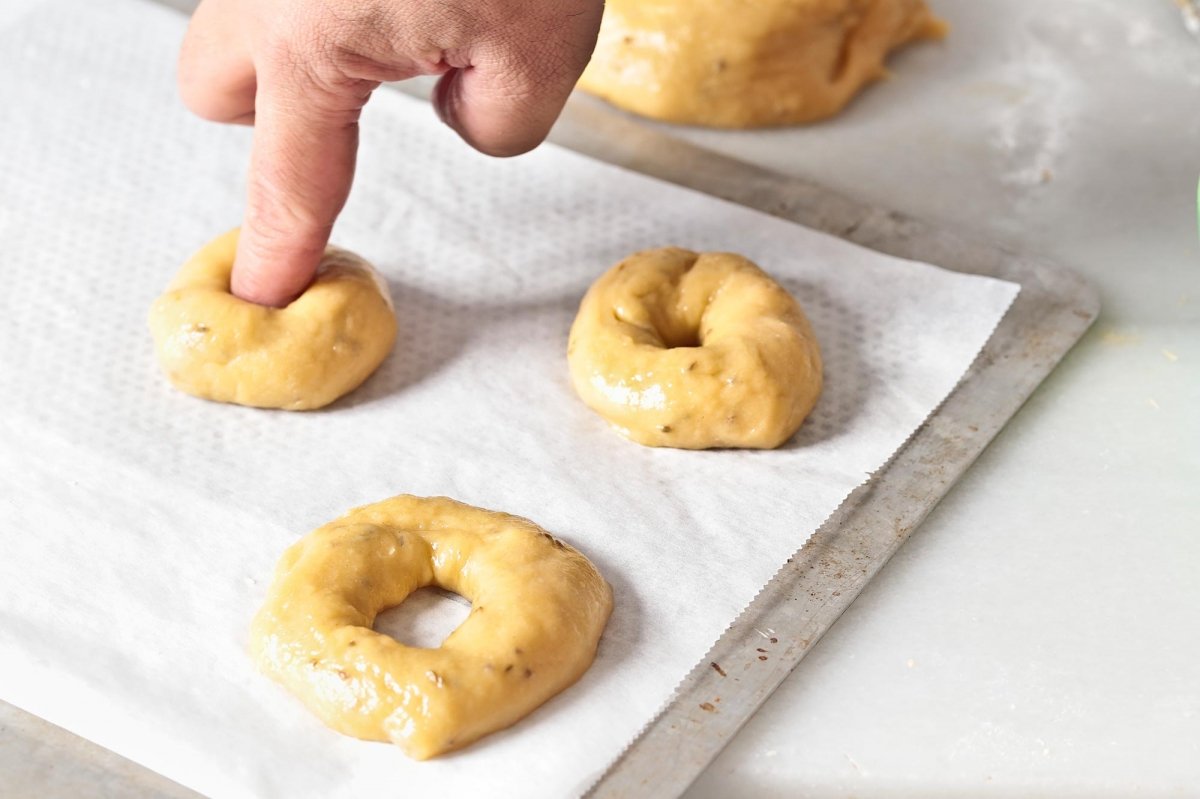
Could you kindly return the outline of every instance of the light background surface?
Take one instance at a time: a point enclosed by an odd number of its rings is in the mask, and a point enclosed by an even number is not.
[[[953,28],[945,43],[916,45],[891,61],[895,78],[868,91],[838,119],[806,129],[745,133],[674,130],[697,143],[1026,252],[1048,256],[1090,277],[1100,287],[1104,309],[1093,329],[693,789],[691,797],[905,797],[974,796],[1147,797],[1200,795],[1200,253],[1196,229],[1196,185],[1200,170],[1200,44],[1185,31],[1170,0],[930,0]]]
[[[934,0],[933,5],[954,27],[946,43],[915,46],[891,61],[896,79],[871,90],[838,119],[805,129],[750,133],[668,130],[760,164],[818,180],[845,193],[1064,262],[1098,282],[1106,304],[1101,320],[971,471],[699,782],[692,795],[785,797],[1076,796],[1195,796],[1200,782],[1200,599],[1197,485],[1200,481],[1200,259],[1195,236],[1194,189],[1200,169],[1200,47],[1183,29],[1170,0]],[[93,772],[63,772],[71,756],[19,740],[0,751],[0,775],[79,790],[97,784]],[[0,8],[3,19],[40,0],[7,0]]]

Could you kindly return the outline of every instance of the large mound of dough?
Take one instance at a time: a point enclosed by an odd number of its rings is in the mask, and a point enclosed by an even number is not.
[[[608,0],[596,51],[578,86],[634,113],[668,121],[718,127],[743,128],[809,122],[836,114],[866,84],[887,75],[883,62],[890,50],[914,39],[941,36],[946,28],[920,0]]]

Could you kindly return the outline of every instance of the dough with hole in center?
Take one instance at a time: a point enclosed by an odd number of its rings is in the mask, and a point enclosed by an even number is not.
[[[884,60],[890,50],[914,39],[944,36],[945,26],[932,15],[922,0],[661,0],[607,0],[597,47],[578,87],[635,113],[667,121],[716,127],[741,128],[802,123],[830,116],[842,109],[864,85],[887,75]]]
[[[293,692],[332,729],[358,738],[393,741],[414,759],[425,759],[456,749],[516,722],[580,678],[590,666],[612,607],[612,590],[585,556],[526,519],[477,508],[443,497],[425,498],[403,495],[357,509],[307,535],[283,554],[264,605],[253,622],[250,647],[260,669]],[[432,584],[457,593],[472,601],[470,616],[436,648],[413,648],[371,629],[378,612],[401,603],[412,591]]]
[[[624,435],[643,445],[698,449],[723,447],[774,448],[788,441],[814,407],[822,387],[822,364],[817,342],[808,321],[794,297],[751,261],[733,253],[697,253],[677,247],[639,252],[613,267],[592,285],[583,300],[570,333],[568,359],[574,387],[582,399]]]

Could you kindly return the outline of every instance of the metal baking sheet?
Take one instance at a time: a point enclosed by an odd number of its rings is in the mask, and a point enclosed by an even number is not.
[[[807,653],[941,499],[1097,317],[1099,303],[1097,291],[1077,274],[1045,261],[965,239],[950,231],[889,211],[861,204],[801,179],[788,177],[685,143],[590,98],[574,96],[551,137],[554,142],[590,156],[716,196],[901,257],[928,262],[956,271],[993,276],[1021,284],[1021,293],[957,389],[884,468],[850,496],[842,506],[783,567],[681,683],[671,701],[588,793],[597,797],[676,796],[684,791]],[[69,775],[84,774],[107,795],[138,797],[194,797],[194,793],[1,702],[0,731],[28,762],[28,775],[44,774],[46,794],[77,784]],[[180,9],[194,5],[190,0],[159,0]]]

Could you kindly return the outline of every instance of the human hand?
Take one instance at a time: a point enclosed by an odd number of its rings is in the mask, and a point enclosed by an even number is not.
[[[360,112],[379,83],[424,75],[441,75],[433,100],[439,116],[475,148],[490,155],[509,156],[529,151],[544,139],[591,54],[604,0],[207,0],[203,0],[193,16],[180,56],[179,83],[184,101],[193,112],[210,120],[251,124],[255,126],[248,182],[247,205],[231,283],[234,295],[264,305],[284,306],[311,283],[335,221],[348,196],[353,178]]]

